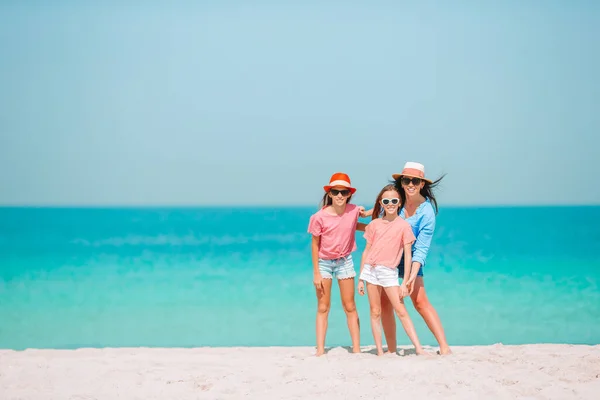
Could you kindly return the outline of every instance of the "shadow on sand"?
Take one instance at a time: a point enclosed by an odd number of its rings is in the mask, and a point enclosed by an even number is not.
[[[414,348],[407,349],[400,349],[394,354],[401,357],[408,356],[416,355],[416,352]],[[352,355],[352,346],[342,346],[340,347],[325,347],[325,354],[328,354],[331,350],[338,349],[343,349]],[[368,354],[377,355],[377,351],[375,347],[370,349],[361,349],[361,354]],[[393,355],[391,353],[387,353],[387,349],[388,348],[384,347],[385,356],[389,355]]]

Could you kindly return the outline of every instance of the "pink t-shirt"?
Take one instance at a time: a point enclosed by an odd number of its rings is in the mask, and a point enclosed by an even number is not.
[[[360,211],[357,205],[347,203],[344,213],[340,216],[328,213],[324,208],[312,215],[309,222],[308,231],[312,235],[320,237],[319,258],[329,260],[348,256],[357,249],[355,238],[355,233]]]
[[[371,246],[364,263],[374,266],[384,266],[392,268],[396,268],[402,256],[404,244],[416,241],[409,223],[400,217],[398,217],[393,221],[389,221],[379,218],[372,221],[366,226],[364,236],[368,244],[372,245]]]

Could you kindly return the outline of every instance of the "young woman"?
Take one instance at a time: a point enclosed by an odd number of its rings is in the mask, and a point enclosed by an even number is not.
[[[440,355],[451,354],[439,316],[427,297],[423,277],[423,271],[435,228],[438,206],[433,190],[443,177],[433,181],[425,177],[425,170],[422,164],[414,162],[407,162],[401,173],[393,174],[394,183],[401,197],[400,214],[411,226],[416,239],[412,247],[412,262],[411,271],[416,274],[416,280],[407,282],[407,288],[414,306],[426,323],[438,342]],[[395,322],[391,302],[383,295],[381,299],[382,315],[382,324],[389,352],[395,353],[397,350]],[[404,266],[401,262],[399,266],[400,277],[404,275]],[[361,216],[368,216],[372,214],[373,210],[364,212]]]
[[[316,321],[317,357],[325,353],[325,342],[330,306],[331,291],[333,276],[337,279],[340,290],[342,303],[346,316],[352,342],[353,353],[360,353],[360,337],[359,320],[356,308],[354,295],[355,271],[351,253],[357,249],[355,241],[355,233],[357,229],[364,230],[365,224],[358,223],[359,214],[365,209],[349,203],[356,189],[351,186],[351,181],[347,174],[341,173],[332,174],[329,185],[324,186],[325,193],[323,197],[320,210],[311,216],[308,231],[312,236],[313,281],[316,291],[318,306]]]

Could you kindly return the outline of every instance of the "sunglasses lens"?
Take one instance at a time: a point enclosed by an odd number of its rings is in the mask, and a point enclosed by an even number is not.
[[[414,178],[403,177],[402,180],[402,184],[407,185],[408,185],[412,182],[415,186],[419,185],[421,183],[421,179],[420,178],[412,177]]]
[[[343,195],[341,196],[346,196],[350,194],[350,191],[345,189],[343,190],[331,189],[330,192],[333,196],[336,196],[341,193]]]
[[[382,204],[387,205],[389,204],[389,200],[387,199],[383,199],[382,202]]]
[[[397,205],[399,202],[399,200],[397,199],[392,199],[391,202],[393,205]]]

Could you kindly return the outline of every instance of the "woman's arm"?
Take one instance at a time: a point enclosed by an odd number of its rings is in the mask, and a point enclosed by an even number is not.
[[[422,224],[416,236],[415,247],[414,251],[412,254],[413,264],[416,262],[420,264],[419,267],[425,264],[425,262],[431,243],[435,228],[435,216],[432,210],[432,214],[428,214],[423,217]]]
[[[412,261],[412,242],[404,243],[403,255],[404,257],[404,270],[403,283],[408,283],[412,277],[412,267],[414,263]]]
[[[403,247],[404,265],[404,272],[403,279],[402,283],[400,287],[400,293],[401,297],[405,297],[410,295],[412,291],[413,283],[415,283],[411,280],[412,274],[411,275],[412,256],[411,254],[412,250],[412,241],[404,243]]]

